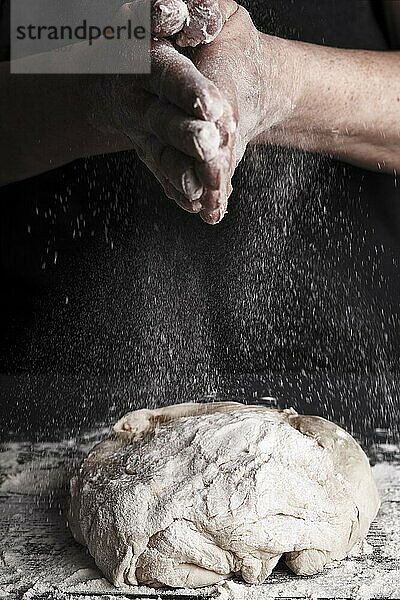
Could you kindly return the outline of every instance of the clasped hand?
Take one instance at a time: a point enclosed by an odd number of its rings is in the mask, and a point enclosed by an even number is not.
[[[257,136],[264,117],[262,86],[264,76],[260,33],[256,29],[247,11],[231,0],[190,0],[185,3],[180,0],[152,0],[153,15],[152,74],[135,77],[128,99],[124,98],[127,117],[123,126],[139,156],[163,186],[166,195],[187,211],[199,214],[204,221],[210,224],[218,223],[227,211],[228,199],[232,191],[231,179],[248,143]],[[131,5],[123,5],[122,11],[129,10]]]

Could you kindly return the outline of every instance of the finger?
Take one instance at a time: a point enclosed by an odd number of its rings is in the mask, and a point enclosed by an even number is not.
[[[148,95],[149,103],[143,115],[143,120],[145,127],[161,141],[168,145],[173,147],[185,154],[201,161],[212,161],[217,156],[220,145],[220,135],[219,130],[215,124],[211,122],[188,118],[184,112],[172,105],[167,104],[158,100],[154,101],[154,96]]]
[[[223,181],[221,181],[219,189],[215,190],[206,189],[200,201],[204,208],[203,209],[200,214],[201,218],[207,223],[211,225],[215,225],[222,221],[228,210],[228,201],[233,189],[231,183],[231,179],[235,169],[236,162],[233,161],[224,176]]]
[[[220,128],[215,123],[189,117],[180,109],[172,105],[160,101],[157,96],[139,89],[130,95],[128,102],[129,110],[125,123],[124,129],[133,133],[140,127],[142,133],[146,132],[157,137],[162,142],[200,161],[211,161],[217,156],[221,142]]]
[[[217,124],[220,130],[223,147],[218,156],[219,162],[215,160],[208,163],[197,165],[198,173],[200,178],[207,190],[201,201],[204,205],[204,209],[201,213],[201,219],[210,224],[215,224],[220,222],[227,210],[228,199],[232,191],[231,179],[237,164],[237,150],[236,152],[238,113],[236,94],[236,88],[232,79],[228,72],[225,72],[222,64],[220,69],[216,72],[214,55],[219,43],[217,39],[213,45],[203,49],[196,61],[198,68],[211,80],[217,78],[218,86],[227,100],[224,100],[224,112]],[[210,190],[220,191],[216,193],[209,194]]]
[[[175,149],[169,146],[164,146],[160,155],[160,167],[161,171],[168,179],[175,189],[186,197],[189,201],[193,202],[200,199],[203,194],[203,186],[198,178],[195,170],[194,161]],[[159,143],[157,139],[155,146]],[[162,147],[161,143],[160,148]]]
[[[189,17],[182,29],[182,31],[177,37],[177,44],[183,47],[189,46],[194,47],[200,44],[206,44],[211,42],[217,37],[226,21],[236,12],[238,6],[234,0],[188,0]]]
[[[206,190],[203,195],[199,200],[203,207],[203,208],[200,214],[201,218],[207,223],[211,225],[217,224],[222,221],[222,220],[228,211],[228,202],[233,190],[230,178],[223,189],[219,190]]]
[[[191,203],[184,195],[179,193],[169,182],[165,181],[162,185],[163,185],[164,191],[167,197],[172,200],[181,208],[187,212],[194,214],[197,214],[201,209],[201,204],[195,201]]]
[[[180,0],[152,0],[152,34],[161,38],[173,36],[182,29],[189,15],[187,4]]]
[[[146,164],[163,185],[167,182],[180,194],[186,197],[189,202],[193,203],[199,200],[203,193],[203,187],[196,174],[194,166],[194,160],[186,156],[182,153],[162,143],[155,136],[143,134],[138,142],[139,151],[138,152],[139,156]],[[198,210],[201,210],[201,205],[198,205]]]
[[[206,205],[209,207],[200,211],[200,216],[202,220],[206,223],[210,225],[215,225],[222,221],[227,211],[227,202],[223,192],[217,191],[210,191],[208,190],[202,197],[200,201],[202,206]],[[218,206],[214,209],[209,208],[211,206]]]
[[[143,87],[147,91],[156,95],[162,100],[167,101],[181,108],[189,115],[205,120],[216,121],[222,116],[224,109],[222,96],[215,84],[204,76],[200,72],[189,59],[181,54],[166,40],[153,41],[152,54],[152,73],[148,75],[143,75],[136,78],[136,84]]]
[[[205,188],[201,202],[204,208],[200,216],[207,224],[216,224],[220,222],[227,212],[228,200],[232,192],[231,180],[236,166],[236,124],[233,118],[231,106],[226,102],[224,115],[218,123],[220,130],[221,139],[225,145],[221,147],[217,157],[213,160],[208,162],[196,164],[197,173]]]
[[[150,0],[151,16],[151,32],[153,36],[164,38],[171,36],[181,31],[189,15],[187,4],[182,0]],[[139,10],[139,14],[146,14],[149,7],[149,0],[132,0],[134,1],[124,3],[119,10],[119,14],[127,18],[132,18],[132,14]]]
[[[216,37],[221,30],[223,25],[222,15],[219,6],[218,0],[188,0],[189,18],[181,33],[177,36],[177,44],[181,46],[196,46],[202,43],[209,43]]]
[[[178,45],[183,47],[190,46],[194,47],[200,44],[208,44],[214,40],[218,36],[227,20],[237,11],[238,6],[234,0],[188,0],[189,18],[183,26],[182,31],[177,37],[176,41]]]
[[[191,202],[182,194],[178,192],[172,184],[168,181],[165,178],[160,172],[156,177],[161,184],[164,190],[165,195],[170,199],[174,201],[178,206],[187,212],[194,214],[197,214],[201,209],[201,204],[195,201]]]
[[[160,167],[156,163],[151,153],[143,147],[149,144],[144,143],[142,138],[140,143],[136,144],[135,148],[139,157],[142,161],[149,169],[162,186],[165,194],[168,198],[173,200],[184,210],[191,213],[199,213],[203,206],[196,200],[192,202],[190,201],[172,185],[167,176],[162,172]]]
[[[229,144],[220,148],[217,155],[208,161],[198,162],[196,165],[196,169],[199,177],[203,183],[203,185],[211,190],[217,190],[226,187],[226,182],[231,172],[234,150],[233,143],[229,142]]]
[[[206,189],[201,198],[200,201],[203,206],[203,209],[200,214],[201,218],[207,223],[211,225],[218,224],[223,219],[227,212],[228,206],[228,201],[233,189],[231,184],[231,180],[235,167],[231,165],[229,168],[224,180],[220,185],[219,189],[215,190]]]
[[[229,175],[230,171],[235,168],[235,147],[237,123],[231,105],[226,101],[224,101],[224,114],[217,123],[220,140],[220,150],[215,158],[198,164],[197,167],[199,176],[205,187],[214,190],[221,188]]]

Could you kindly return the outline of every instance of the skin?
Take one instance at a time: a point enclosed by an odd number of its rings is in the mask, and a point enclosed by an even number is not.
[[[33,75],[13,76],[8,73],[7,66],[3,66],[0,76],[2,82],[0,104],[0,112],[8,118],[1,121],[2,138],[7,141],[2,150],[0,177],[3,183],[25,178],[64,164],[80,157],[134,148],[164,186],[167,193],[182,194],[182,202],[188,205],[202,194],[203,186],[195,171],[195,159],[210,160],[218,151],[221,141],[216,121],[224,114],[224,100],[215,85],[202,76],[189,60],[175,51],[168,41],[154,42],[152,53],[153,73],[148,76],[121,76],[117,78],[104,76],[37,76]],[[74,61],[74,54],[79,56],[82,48],[76,47],[67,57]],[[93,52],[100,53],[99,45],[91,47]],[[82,58],[90,60],[86,53]]]
[[[152,75],[123,76],[67,75],[58,76],[10,75],[10,65],[4,62],[0,67],[0,114],[8,117],[0,119],[1,139],[8,141],[1,149],[0,183],[5,184],[32,176],[83,157],[134,148],[163,186],[166,194],[187,210],[197,212],[203,207],[197,201],[207,186],[214,185],[219,167],[209,163],[227,143],[227,136],[223,129],[234,127],[230,106],[216,87],[200,73],[189,59],[175,49],[165,37],[173,32],[185,36],[188,7],[179,0],[161,0],[169,8],[159,18],[159,0],[153,0],[153,30],[157,29],[158,37],[152,43]],[[192,32],[191,44],[201,42],[204,26],[216,37],[229,15],[227,0],[207,0],[209,23],[204,19],[197,20],[199,31],[198,42],[194,41]],[[84,44],[73,45],[63,59],[89,66],[93,57],[109,60],[110,45],[104,40],[97,40],[90,49]],[[116,18],[116,24],[132,16],[133,3],[124,5]],[[27,71],[35,66],[35,57],[20,59]],[[186,9],[185,23],[176,20],[176,14],[180,15],[180,4]],[[129,45],[120,53],[129,68]],[[189,13],[196,8],[194,2],[189,7]],[[203,162],[202,173],[196,166]]]
[[[3,138],[8,140],[1,157],[0,182],[5,183],[28,177],[84,156],[135,148],[141,158],[163,185],[166,194],[186,210],[198,213],[208,224],[218,223],[226,213],[233,173],[248,143],[276,144],[327,154],[368,169],[392,172],[400,169],[400,100],[396,86],[400,73],[399,53],[342,50],[280,39],[257,31],[247,11],[231,0],[191,0],[186,7],[191,19],[182,19],[182,0],[162,0],[170,5],[163,25],[159,10],[161,0],[153,0],[153,29],[159,33],[152,50],[152,75],[119,77],[69,76],[56,77],[10,76],[6,64],[0,70],[0,115],[7,114],[7,121],[0,122]],[[100,39],[92,48],[97,54],[107,49]],[[204,31],[215,40],[204,45]],[[175,32],[175,45],[164,38]],[[91,60],[87,50],[80,60]],[[73,52],[83,52],[80,45]]]
[[[200,214],[207,223],[214,224],[220,221],[227,208],[227,201],[231,190],[230,179],[248,143],[273,144],[327,154],[349,163],[371,170],[393,173],[400,169],[400,94],[397,83],[400,78],[400,53],[335,49],[268,36],[257,31],[247,11],[240,6],[213,43],[197,48],[192,58],[199,70],[215,83],[229,100],[237,123],[237,129],[225,148],[225,155],[230,149],[233,159],[221,174],[221,187],[214,193],[215,205],[212,212],[204,211]]]
[[[231,0],[185,0],[152,0],[152,14],[153,20],[152,31],[155,36],[164,38],[177,34],[176,42],[179,47],[194,47],[204,43],[209,43],[215,39],[220,32],[224,24],[236,9],[236,3]]]

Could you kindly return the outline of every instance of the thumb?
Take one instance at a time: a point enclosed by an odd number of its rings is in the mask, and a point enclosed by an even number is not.
[[[180,0],[152,0],[152,35],[163,38],[172,36],[180,31],[184,25],[189,15],[187,4]]]
[[[147,0],[135,0],[123,4],[120,10],[120,14],[127,14],[138,9],[147,11],[150,4],[151,14],[151,32],[153,36],[161,38],[169,37],[181,31],[188,17],[189,13],[187,5],[183,0],[151,0],[150,2]]]
[[[238,4],[233,0],[188,0],[189,18],[183,28],[177,39],[177,44],[183,47],[188,46],[194,47],[200,44],[207,44],[213,41],[218,35],[227,21],[238,10]]]

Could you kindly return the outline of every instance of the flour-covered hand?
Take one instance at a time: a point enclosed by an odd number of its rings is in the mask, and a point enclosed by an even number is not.
[[[215,177],[215,170],[199,167],[212,161],[226,144],[226,137],[221,130],[220,121],[225,115],[227,103],[215,85],[200,72],[189,58],[185,56],[167,39],[153,39],[151,46],[151,73],[109,78],[100,78],[99,88],[93,100],[95,107],[91,112],[94,127],[103,134],[108,132],[111,138],[116,135],[122,136],[128,142],[127,146],[135,149],[138,155],[163,186],[166,195],[187,211],[196,213],[207,207],[207,198],[200,202],[206,188],[212,183],[211,176]],[[116,16],[117,22],[131,16],[138,4],[134,2],[124,4]],[[129,66],[134,49],[127,41],[120,52],[121,59]],[[96,46],[97,55],[103,53],[106,60],[108,49],[106,42],[99,40]]]
[[[256,29],[248,12],[242,7],[238,7],[235,13],[228,19],[218,37],[210,44],[197,47],[193,54],[192,59],[197,68],[210,80],[214,82],[229,104],[233,118],[237,126],[234,133],[229,134],[226,145],[211,162],[219,164],[220,185],[211,191],[206,189],[207,206],[212,206],[212,210],[202,210],[201,217],[210,224],[218,223],[223,217],[227,209],[228,198],[232,190],[231,178],[249,143],[254,142],[261,133],[283,122],[292,113],[294,76],[289,57],[291,48],[287,41],[262,34]],[[210,170],[210,163],[204,167]]]
[[[211,42],[217,37],[225,23],[235,11],[237,7],[235,0],[181,0],[152,0],[152,34],[158,37],[165,38],[177,34],[176,41],[179,46],[185,47],[189,46],[193,47]]]

